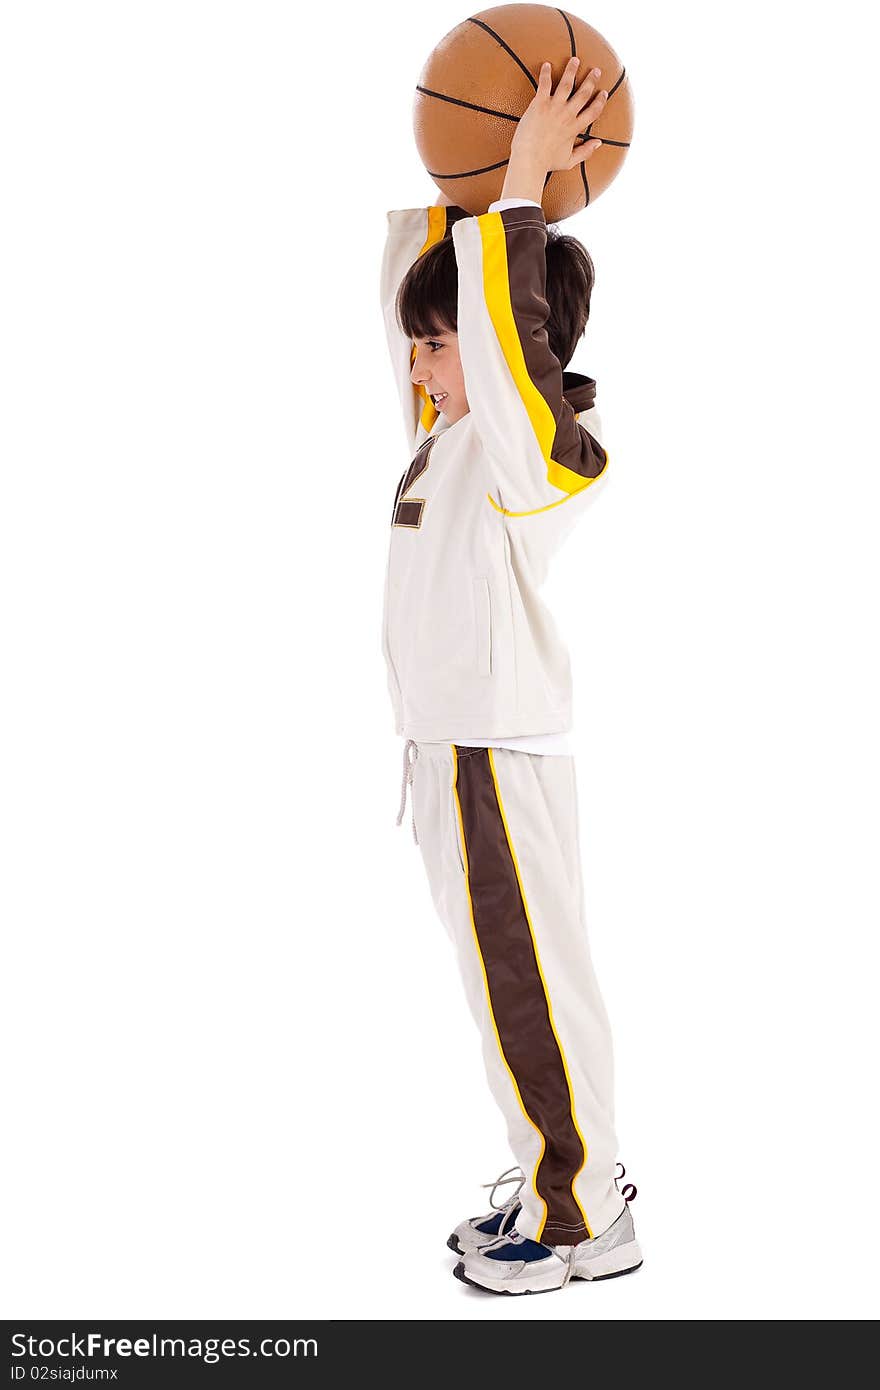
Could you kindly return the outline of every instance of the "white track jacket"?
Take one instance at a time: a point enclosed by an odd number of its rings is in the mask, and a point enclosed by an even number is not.
[[[543,209],[533,206],[508,207],[476,217],[453,205],[391,211],[381,273],[381,295],[387,339],[402,407],[410,464],[397,486],[393,505],[383,613],[383,646],[396,733],[421,742],[566,732],[573,722],[569,655],[540,592],[552,557],[604,480],[607,468],[592,378],[563,370],[548,346],[545,248],[548,233]],[[452,235],[458,268],[458,343],[470,413],[450,425],[435,409],[425,389],[410,382],[415,348],[396,323],[395,293],[411,264],[437,240]]]

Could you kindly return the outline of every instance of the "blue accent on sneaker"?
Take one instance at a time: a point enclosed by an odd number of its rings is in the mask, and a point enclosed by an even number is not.
[[[523,1238],[515,1243],[511,1243],[484,1250],[480,1252],[483,1257],[504,1261],[516,1261],[520,1260],[528,1262],[547,1258],[553,1253],[549,1247],[527,1238]]]
[[[501,1211],[490,1217],[484,1222],[477,1224],[476,1228],[479,1232],[489,1235],[498,1235],[502,1222],[506,1218],[506,1229],[509,1229],[511,1224],[519,1214],[521,1208],[518,1204],[508,1212]]]
[[[480,1232],[489,1235],[497,1235],[503,1213],[499,1213],[489,1218],[485,1221],[477,1224],[475,1229]]]

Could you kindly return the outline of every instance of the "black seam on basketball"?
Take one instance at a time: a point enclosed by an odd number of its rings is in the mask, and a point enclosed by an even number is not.
[[[617,141],[607,137],[595,137],[602,139],[602,144],[619,148],[630,148],[630,142]],[[589,136],[589,132],[575,140],[575,146],[585,143]]]
[[[576,50],[576,45],[573,30],[568,17],[565,12],[559,9],[558,12],[562,17],[568,30],[571,48],[571,57],[578,56]]]
[[[609,101],[624,80],[626,75],[626,71],[624,67],[619,77],[612,88],[608,90],[608,99]]]
[[[529,70],[518,56],[502,38],[488,25],[482,21],[473,17],[469,17],[468,22],[474,23],[480,27],[498,42],[514,60],[524,73],[537,92],[538,84]]]
[[[426,88],[417,83],[416,92],[453,104],[501,119],[517,123],[522,117],[513,115],[490,108]],[[625,70],[609,92],[609,100],[624,79]],[[629,142],[619,142],[608,140],[608,144],[616,144],[623,147],[628,147]]]
[[[520,117],[515,116],[450,96],[417,85],[416,90],[421,93],[444,101],[471,109],[484,114],[488,114],[497,118],[509,120],[515,123],[519,121]]]
[[[612,88],[608,92],[608,100],[606,103],[606,108],[612,97],[623,81],[625,76],[625,68],[619,78]],[[591,137],[592,127],[595,122],[591,122],[582,135],[577,138],[581,144]],[[610,138],[602,142],[621,148],[629,148],[629,142],[615,141]]]
[[[430,177],[437,179],[457,179],[474,176],[500,168],[509,164],[509,158],[495,164],[474,170],[457,173],[442,173],[429,170],[427,171]]]
[[[424,95],[437,99],[501,119],[518,123],[521,117],[516,116],[448,95],[425,88],[417,84],[416,91]],[[629,142],[615,141],[606,137],[602,143],[623,148],[629,148]],[[448,177],[458,177],[453,174]],[[581,142],[588,137],[585,135]],[[499,164],[491,167],[500,167]]]

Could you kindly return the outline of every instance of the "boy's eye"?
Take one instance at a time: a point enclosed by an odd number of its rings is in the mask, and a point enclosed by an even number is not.
[[[436,347],[438,348],[442,348],[443,344],[438,342],[435,340],[428,340],[428,346],[432,348]]]

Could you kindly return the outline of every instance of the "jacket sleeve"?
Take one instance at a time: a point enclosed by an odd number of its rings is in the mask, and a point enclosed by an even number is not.
[[[577,419],[574,410],[564,398],[562,366],[550,348],[547,335],[546,262],[547,223],[542,208],[512,207],[456,221],[451,230],[458,267],[458,344],[469,408],[487,454],[501,509],[516,514],[536,512],[590,489],[606,471],[607,455],[601,444]]]
[[[448,235],[456,219],[469,216],[461,208],[444,205],[387,212],[387,233],[381,269],[380,291],[387,342],[401,405],[409,454],[413,454],[429,434],[439,415],[423,386],[414,386],[410,377],[414,352],[413,342],[398,327],[395,311],[395,301],[400,284],[412,264],[433,245]]]

